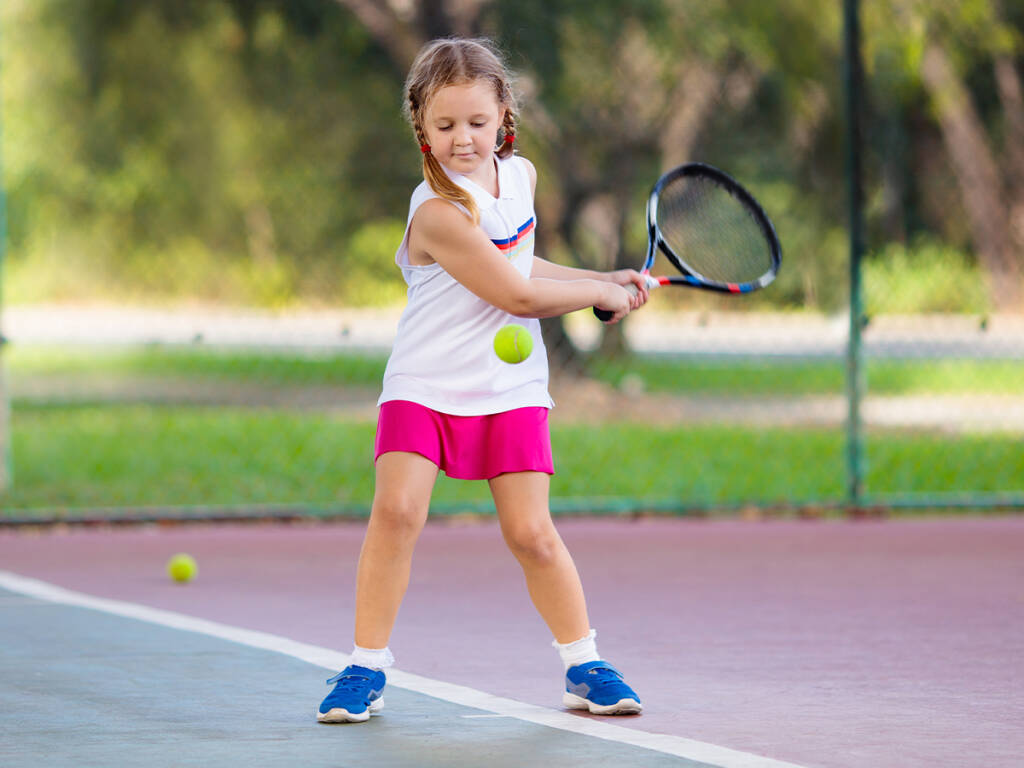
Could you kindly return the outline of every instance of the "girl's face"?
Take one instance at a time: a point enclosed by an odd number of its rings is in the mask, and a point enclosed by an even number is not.
[[[444,165],[456,172],[471,176],[492,159],[498,132],[505,110],[499,103],[492,84],[486,81],[480,80],[469,83],[446,86],[437,91],[426,107],[424,129],[433,155]]]

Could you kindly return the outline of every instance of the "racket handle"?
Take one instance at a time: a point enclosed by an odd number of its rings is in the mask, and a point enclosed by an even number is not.
[[[595,307],[594,306],[593,311],[596,317],[603,322],[608,321],[613,316],[613,312]],[[648,291],[661,285],[657,278],[646,275],[645,278],[647,282]],[[638,295],[638,288],[633,282],[623,286],[632,296]]]

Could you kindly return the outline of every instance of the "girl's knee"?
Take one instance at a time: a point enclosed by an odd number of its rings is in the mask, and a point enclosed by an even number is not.
[[[390,494],[383,496],[375,497],[371,513],[371,522],[376,525],[385,527],[397,533],[417,533],[425,523],[429,505],[415,498],[401,494]]]
[[[508,547],[519,560],[526,560],[536,564],[545,564],[554,562],[559,556],[563,546],[562,542],[553,526],[519,526],[507,532],[505,537]]]

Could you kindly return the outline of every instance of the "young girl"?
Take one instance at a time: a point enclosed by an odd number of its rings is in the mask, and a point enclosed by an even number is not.
[[[405,110],[423,154],[424,182],[413,192],[406,232],[395,258],[408,284],[408,300],[384,376],[375,449],[376,492],[357,570],[354,650],[350,666],[327,682],[336,686],[319,707],[320,722],[362,722],[381,709],[386,668],[394,662],[387,643],[408,582],[414,545],[427,519],[430,496],[440,469],[450,477],[488,480],[504,540],[523,568],[531,599],[551,631],[566,671],[564,705],[598,714],[640,713],[641,701],[615,668],[599,658],[575,564],[552,523],[548,506],[549,480],[553,470],[548,424],[547,360],[538,319],[596,306],[613,312],[612,323],[647,301],[647,291],[642,277],[633,270],[598,273],[559,266],[533,256],[535,168],[514,152],[516,107],[506,70],[486,41],[447,39],[428,43],[415,60],[405,86]],[[534,337],[535,349],[527,360],[514,366],[500,361],[492,348],[495,333],[510,322],[523,323]],[[639,291],[635,298],[622,287],[632,282]]]

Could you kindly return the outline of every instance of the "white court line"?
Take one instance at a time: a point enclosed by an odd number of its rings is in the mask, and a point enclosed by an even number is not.
[[[450,702],[557,729],[634,746],[727,768],[802,768],[798,765],[681,737],[635,730],[493,695],[467,687],[428,678],[390,668],[386,674],[390,685]],[[174,612],[123,601],[96,597],[5,571],[0,571],[0,586],[13,592],[50,602],[81,607],[218,638],[246,646],[280,653],[332,671],[344,668],[350,662],[348,654],[267,633],[235,627]]]

